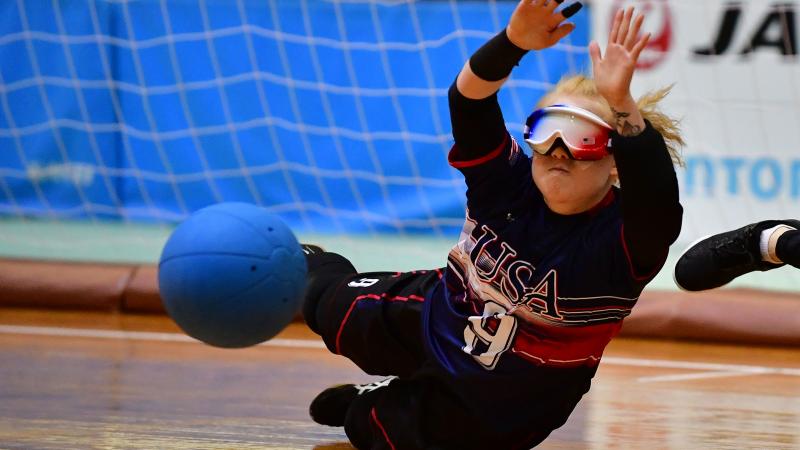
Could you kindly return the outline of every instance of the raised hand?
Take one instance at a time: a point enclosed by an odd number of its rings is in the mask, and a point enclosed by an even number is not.
[[[539,50],[551,47],[574,30],[575,24],[563,22],[579,11],[583,5],[579,2],[572,3],[559,12],[555,12],[556,8],[565,0],[521,0],[515,9],[508,23],[506,30],[509,40],[518,47],[527,50]]]
[[[650,32],[639,37],[639,32],[645,16],[641,13],[633,21],[634,7],[630,7],[626,10],[620,9],[615,15],[606,50],[603,56],[596,40],[591,42],[589,49],[593,70],[593,77],[598,91],[609,103],[613,107],[626,101],[630,96],[630,87],[638,58],[650,39]]]

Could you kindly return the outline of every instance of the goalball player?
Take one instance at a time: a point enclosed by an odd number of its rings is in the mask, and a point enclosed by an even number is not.
[[[517,5],[506,28],[478,49],[464,66],[448,92],[454,141],[448,162],[465,176],[467,207],[464,228],[443,269],[398,273],[359,273],[345,257],[307,245],[309,280],[303,316],[332,352],[346,356],[368,374],[393,376],[376,384],[331,386],[316,397],[309,408],[312,418],[320,424],[343,426],[349,439],[358,449],[522,449],[534,447],[565,422],[589,387],[607,344],[619,331],[645,286],[664,265],[670,245],[680,233],[682,214],[674,166],[681,141],[675,122],[654,108],[667,89],[634,100],[629,90],[636,63],[650,36],[638,34],[644,17],[634,17],[633,8],[617,12],[604,55],[595,41],[589,46],[594,79],[578,76],[567,77],[542,99],[526,123],[524,138],[533,155],[528,157],[507,131],[496,93],[526,53],[552,47],[575,28],[565,20],[582,8],[578,1],[559,8],[560,2],[551,0],[523,0]]]

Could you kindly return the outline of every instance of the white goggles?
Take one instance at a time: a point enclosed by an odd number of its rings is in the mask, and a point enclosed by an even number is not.
[[[534,152],[544,155],[550,154],[557,148],[553,145],[558,137],[564,142],[570,158],[578,160],[599,160],[611,153],[611,138],[610,134],[613,128],[597,115],[585,109],[566,105],[554,105],[535,110],[527,119],[524,131],[524,139]]]

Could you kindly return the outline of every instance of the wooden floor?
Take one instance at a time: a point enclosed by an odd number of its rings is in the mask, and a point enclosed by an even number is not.
[[[187,339],[165,317],[0,309],[0,449],[130,449],[350,449],[341,429],[316,425],[308,417],[307,406],[316,393],[333,383],[373,381],[345,359],[329,354],[304,326],[296,323],[268,344],[242,350],[219,350]],[[762,348],[622,339],[609,346],[593,386],[567,424],[540,447],[554,449],[601,449],[800,448],[800,348]]]

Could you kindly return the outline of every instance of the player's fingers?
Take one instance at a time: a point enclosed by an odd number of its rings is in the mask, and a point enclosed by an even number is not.
[[[552,12],[553,11],[561,4],[562,4],[564,0],[548,0],[547,7],[548,11]]]
[[[591,61],[594,68],[601,62],[602,58],[601,51],[599,45],[596,41],[592,41],[589,46],[589,52]]]
[[[651,33],[646,33],[636,44],[633,48],[631,52],[632,58],[634,62],[638,61],[640,55],[643,50],[647,45],[651,36]]]
[[[583,6],[581,2],[576,2],[566,7],[559,13],[551,14],[547,20],[549,28],[552,32],[558,27],[566,20],[570,17],[577,13]]]
[[[639,33],[642,24],[644,20],[644,15],[640,13],[634,21],[633,26],[629,31],[624,43],[625,48],[630,51],[634,46],[640,38]]]
[[[621,22],[623,17],[623,10],[619,9],[615,14],[612,24],[611,30],[609,34],[609,38],[608,43],[611,44],[616,42],[620,27]]]
[[[536,1],[528,0],[520,0],[517,5],[514,11],[523,9],[528,7],[534,4],[535,2]]]
[[[628,33],[633,12],[634,7],[632,6],[626,9],[620,25],[619,33],[615,42],[621,45],[623,45]]]
[[[624,40],[622,44],[629,52],[638,41],[641,37],[639,33],[644,18],[643,14],[639,14],[634,20],[632,17],[632,20]]]
[[[575,29],[575,24],[569,23],[564,23],[554,30],[551,34],[551,39],[554,44],[559,41],[570,33]]]
[[[566,19],[571,17],[581,10],[583,4],[579,1],[566,6],[561,12],[561,15]]]

